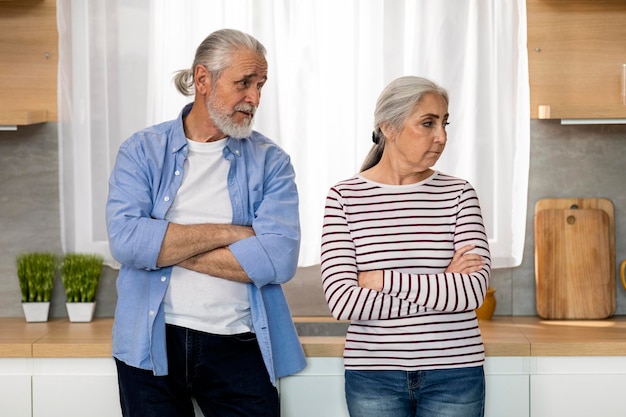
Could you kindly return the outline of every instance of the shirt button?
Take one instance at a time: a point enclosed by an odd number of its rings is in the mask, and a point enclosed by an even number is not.
[[[171,199],[167,196],[165,198],[164,196],[164,201],[167,202]]]
[[[235,154],[239,155],[240,151],[239,153],[239,150],[235,150]]]
[[[164,276],[162,276],[161,279],[162,282],[165,282],[167,278]]]
[[[150,316],[154,316],[155,314],[154,310],[150,310],[149,313]]]
[[[180,171],[176,170],[178,171],[175,171],[175,175],[177,176],[180,175]]]

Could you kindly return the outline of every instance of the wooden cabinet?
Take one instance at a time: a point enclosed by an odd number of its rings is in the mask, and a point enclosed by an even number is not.
[[[626,1],[620,0],[527,0],[528,50],[530,86],[531,118],[564,119],[596,118],[601,119],[626,118],[626,105],[622,104],[622,76],[623,66],[626,62]]]
[[[0,85],[0,125],[25,125],[57,120],[57,90],[58,36],[56,18],[56,0],[21,0],[19,1],[0,1]]]
[[[626,0],[527,0],[528,48],[531,117],[560,119],[573,118],[626,118],[626,105],[622,104],[621,90],[623,65],[626,58]],[[0,92],[0,125],[22,125],[57,120],[57,92],[58,34],[56,24],[56,0],[21,0],[17,1],[0,1]]]

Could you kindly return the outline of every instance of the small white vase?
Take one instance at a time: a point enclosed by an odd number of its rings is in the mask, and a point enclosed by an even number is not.
[[[26,321],[29,322],[46,322],[48,321],[50,302],[22,302],[22,306]]]
[[[96,302],[66,302],[66,308],[70,322],[88,322],[92,321],[96,306]]]

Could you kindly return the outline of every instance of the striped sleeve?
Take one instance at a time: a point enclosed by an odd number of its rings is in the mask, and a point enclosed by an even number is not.
[[[372,307],[375,303],[381,310],[383,305],[387,303],[386,310],[389,310],[390,297],[374,291],[358,287],[355,245],[352,239],[343,208],[342,198],[337,189],[331,187],[326,200],[322,236],[321,267],[322,281],[325,297],[333,316],[338,320],[361,319],[368,317],[373,317]]]

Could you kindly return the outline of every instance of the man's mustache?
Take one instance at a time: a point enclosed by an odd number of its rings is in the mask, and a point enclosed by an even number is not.
[[[246,104],[240,104],[234,107],[234,111],[238,111],[248,113],[253,116],[255,116],[254,115],[256,111],[256,107],[252,105]]]

